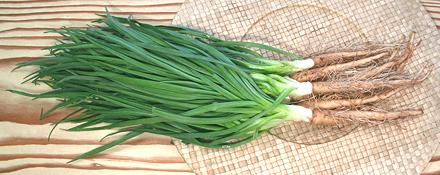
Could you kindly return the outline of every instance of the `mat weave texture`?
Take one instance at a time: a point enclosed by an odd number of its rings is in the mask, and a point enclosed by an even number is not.
[[[429,160],[439,144],[440,106],[440,35],[431,19],[422,6],[416,1],[387,0],[383,1],[367,0],[307,0],[303,1],[265,0],[261,1],[251,0],[229,0],[225,1],[215,0],[187,0],[173,21],[173,24],[196,28],[218,36],[224,39],[251,41],[268,44],[306,56],[311,56],[318,53],[351,48],[368,43],[390,43],[397,42],[402,34],[406,35],[411,31],[417,31],[417,38],[423,41],[416,50],[407,71],[414,73],[421,69],[428,62],[434,63],[435,67],[429,79],[419,85],[404,90],[394,96],[389,100],[380,104],[380,107],[387,109],[399,109],[413,107],[423,107],[425,112],[424,116],[375,125],[353,125],[332,127],[314,126],[304,123],[287,123],[275,129],[252,142],[236,148],[226,149],[209,149],[193,145],[186,145],[178,141],[174,141],[185,160],[197,174],[363,174],[419,174]],[[263,53],[270,57],[271,53]]]

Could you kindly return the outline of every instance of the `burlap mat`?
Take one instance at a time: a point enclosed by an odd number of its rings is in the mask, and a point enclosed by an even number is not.
[[[237,148],[227,149],[208,149],[192,145],[186,145],[178,141],[175,142],[182,156],[197,174],[359,174],[364,173],[373,174],[416,174],[420,173],[438,146],[440,102],[440,79],[439,66],[440,36],[429,16],[417,1],[388,0],[384,1],[366,0],[311,0],[301,1],[267,0],[263,1],[249,0],[230,0],[226,1],[214,0],[186,0],[172,23],[197,28],[227,39],[255,41],[272,45],[290,51],[294,51],[306,56],[329,50],[336,50],[353,47],[360,44],[383,42],[389,43],[398,41],[400,35],[414,31],[418,33],[417,38],[422,40],[408,68],[410,72],[419,70],[428,60],[435,63],[435,69],[430,78],[420,85],[402,91],[380,106],[386,108],[413,107],[423,107],[426,113],[421,117],[402,120],[396,123],[387,123],[376,126],[359,126],[317,127],[302,123],[290,123],[280,127],[252,142]]]

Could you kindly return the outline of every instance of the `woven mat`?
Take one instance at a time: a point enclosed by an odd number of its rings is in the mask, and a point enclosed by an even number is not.
[[[418,2],[394,0],[379,1],[371,0],[309,0],[303,1],[265,0],[261,1],[251,0],[230,0],[226,1],[214,0],[186,0],[172,23],[196,28],[226,39],[253,41],[268,44],[307,56],[326,51],[344,49],[367,43],[389,43],[398,41],[401,35],[414,31],[418,32],[417,38],[422,40],[422,44],[418,47],[408,68],[409,72],[414,73],[422,68],[427,61],[435,63],[435,69],[430,78],[420,85],[402,91],[389,100],[380,105],[385,108],[423,107],[426,112],[423,116],[380,125],[358,126],[318,127],[303,123],[289,123],[277,128],[248,144],[236,148],[226,149],[209,149],[174,141],[186,161],[197,174],[358,174],[362,173],[375,174],[419,174],[429,160],[439,144],[440,102],[440,75],[439,64],[440,36],[429,16]]]

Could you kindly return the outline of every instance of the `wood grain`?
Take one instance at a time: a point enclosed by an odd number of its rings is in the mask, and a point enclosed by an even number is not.
[[[48,141],[47,136],[51,127],[48,123],[55,121],[65,115],[67,111],[58,113],[45,120],[39,120],[38,117],[42,108],[46,109],[55,104],[56,100],[40,100],[34,101],[29,98],[15,95],[3,90],[8,89],[21,89],[33,92],[42,92],[48,90],[48,87],[29,84],[21,84],[22,78],[33,71],[32,67],[11,72],[15,64],[22,61],[37,59],[45,54],[41,49],[53,44],[55,39],[61,37],[51,33],[44,33],[48,30],[59,28],[63,26],[80,27],[85,27],[93,20],[98,19],[95,13],[105,13],[105,6],[116,15],[126,16],[131,14],[145,22],[156,24],[169,24],[177,11],[178,11],[183,0],[152,0],[147,1],[139,0],[130,1],[124,0],[108,1],[86,0],[69,0],[65,1],[49,0],[27,0],[23,1],[0,1],[0,54],[0,115],[0,173],[17,174],[110,174],[159,174],[194,174],[178,153],[170,138],[151,134],[144,134],[140,137],[129,141],[120,147],[108,151],[91,159],[81,160],[72,164],[66,164],[70,159],[82,153],[114,139],[119,136],[113,136],[101,142],[98,140],[112,131],[80,132],[69,132],[62,130],[74,126],[66,124],[59,126]]]
[[[78,27],[85,27],[93,20],[97,19],[96,13],[103,13],[107,7],[114,15],[125,16],[131,14],[142,21],[154,24],[170,24],[174,16],[184,0],[114,0],[110,1],[96,0],[5,0],[0,2],[0,54],[0,97],[0,173],[27,175],[40,174],[53,174],[76,175],[80,174],[121,175],[152,174],[157,175],[174,174],[193,174],[172,144],[170,138],[151,134],[145,134],[116,148],[90,159],[79,161],[73,164],[64,164],[70,159],[101,144],[106,143],[118,136],[113,136],[101,142],[98,141],[111,131],[80,132],[67,132],[63,130],[73,125],[66,124],[59,126],[52,136],[50,141],[46,140],[50,127],[49,123],[57,120],[65,113],[61,112],[41,121],[38,117],[42,108],[46,109],[57,102],[53,100],[42,100],[36,101],[4,91],[6,89],[17,88],[35,92],[47,91],[47,87],[28,84],[20,84],[23,77],[34,70],[27,68],[10,73],[17,62],[34,59],[44,56],[46,52],[40,49],[53,44],[55,39],[61,37],[51,33],[44,33],[48,30],[59,28],[63,26]],[[440,1],[430,0],[422,0],[422,4],[431,15],[439,30],[440,28]],[[427,167],[423,173],[427,174],[440,173],[440,162],[434,157],[433,161]],[[435,154],[440,157],[440,150]]]

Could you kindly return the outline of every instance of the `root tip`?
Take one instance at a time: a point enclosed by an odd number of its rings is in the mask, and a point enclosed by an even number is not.
[[[418,108],[417,110],[419,113],[419,115],[423,115],[424,113],[424,112],[423,108]]]

